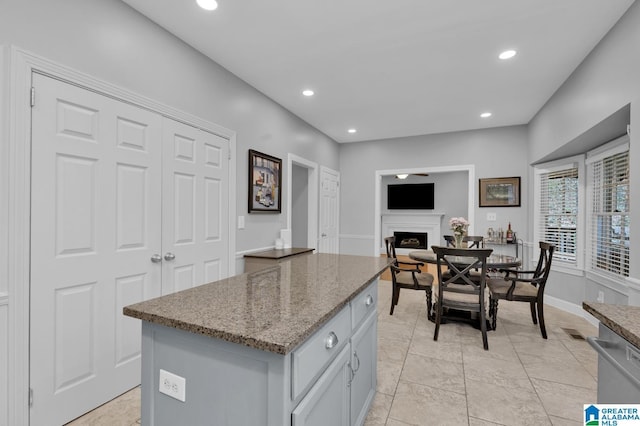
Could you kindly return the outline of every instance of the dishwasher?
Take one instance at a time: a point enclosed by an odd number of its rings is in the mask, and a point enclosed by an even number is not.
[[[587,337],[587,342],[598,352],[598,367],[597,404],[640,404],[640,350],[622,337],[601,323],[599,324],[599,338]]]

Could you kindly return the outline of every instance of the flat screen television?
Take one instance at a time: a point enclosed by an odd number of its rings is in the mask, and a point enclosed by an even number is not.
[[[430,210],[434,209],[434,183],[423,183],[419,184],[400,184],[388,185],[387,194],[387,208],[390,210],[406,210],[410,209],[423,210]]]

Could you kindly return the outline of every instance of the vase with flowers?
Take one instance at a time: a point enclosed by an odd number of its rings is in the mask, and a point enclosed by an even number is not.
[[[468,227],[469,223],[465,218],[461,217],[453,217],[449,220],[449,224],[454,236],[456,248],[461,248],[463,239],[467,232]]]

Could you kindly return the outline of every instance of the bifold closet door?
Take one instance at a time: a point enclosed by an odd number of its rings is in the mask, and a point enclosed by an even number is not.
[[[32,425],[64,424],[140,383],[140,322],[122,315],[123,306],[160,295],[162,264],[151,262],[152,255],[161,253],[162,116],[46,76],[33,74],[36,102],[32,110],[31,278],[30,383],[34,396],[29,418]]]
[[[228,214],[229,180],[229,140],[170,119],[165,118],[163,122],[163,227],[162,231],[163,247],[163,274],[162,293],[167,294],[217,280],[228,276],[229,219]]]

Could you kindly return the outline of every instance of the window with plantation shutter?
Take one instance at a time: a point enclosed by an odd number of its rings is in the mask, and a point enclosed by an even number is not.
[[[625,277],[629,276],[629,253],[630,223],[629,200],[629,147],[627,138],[627,143],[619,144],[609,150],[589,155],[587,161],[589,202],[588,203],[588,239],[587,254],[589,261],[589,269],[593,271]]]
[[[539,171],[538,176],[539,181],[538,234],[538,239],[555,245],[554,258],[576,265],[577,256],[579,183],[578,166],[572,166],[551,171]]]

